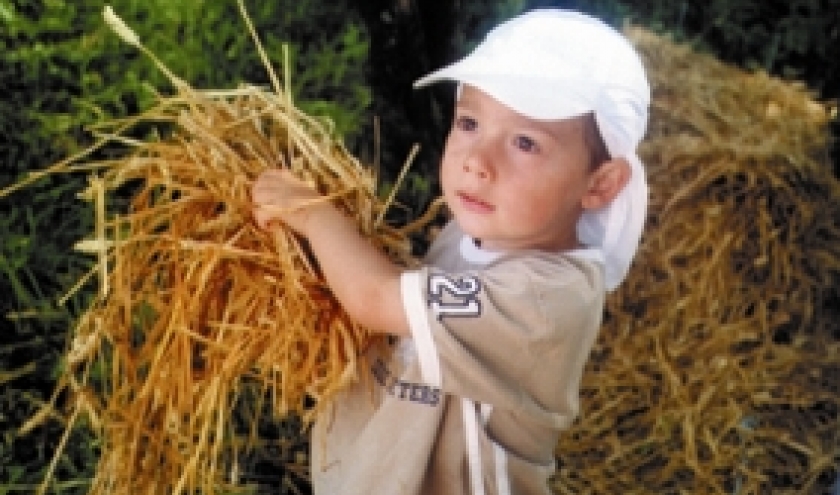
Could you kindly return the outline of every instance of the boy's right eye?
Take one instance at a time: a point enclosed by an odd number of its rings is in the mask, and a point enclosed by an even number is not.
[[[476,120],[470,117],[466,116],[458,116],[455,120],[455,127],[462,131],[469,132],[473,131],[477,128],[477,124]]]

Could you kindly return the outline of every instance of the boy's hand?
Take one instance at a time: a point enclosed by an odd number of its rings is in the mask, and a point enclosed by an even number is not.
[[[372,331],[401,335],[410,334],[408,322],[401,299],[401,267],[396,265],[384,254],[360,234],[355,222],[305,183],[294,177],[288,170],[270,169],[258,176],[252,185],[251,192],[255,222],[263,229],[272,229],[281,221],[306,238],[328,284],[338,300],[353,320]]]
[[[290,171],[283,169],[268,169],[260,174],[252,185],[251,195],[254,206],[253,215],[258,226],[264,229],[275,227],[277,222],[283,222],[298,233],[306,236],[306,228],[308,219],[313,209],[329,206],[327,202],[319,201],[321,196],[304,182],[292,175]]]

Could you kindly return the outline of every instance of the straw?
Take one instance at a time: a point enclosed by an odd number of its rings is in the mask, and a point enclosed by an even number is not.
[[[89,277],[97,276],[100,290],[72,331],[62,383],[76,403],[68,430],[74,426],[77,414],[87,416],[101,441],[101,452],[90,494],[133,493],[226,493],[240,489],[240,460],[263,442],[254,433],[265,409],[273,419],[299,415],[305,427],[345,385],[356,380],[366,348],[384,343],[348,318],[325,283],[305,245],[289,228],[272,235],[258,228],[251,219],[250,182],[265,169],[285,166],[306,181],[357,223],[361,233],[399,264],[414,264],[407,234],[381,220],[390,204],[376,195],[377,177],[347,151],[326,121],[298,111],[269,66],[274,93],[248,84],[232,90],[196,90],[170,72],[108,6],[104,18],[122,38],[152,58],[178,90],[129,123],[174,124],[174,131],[164,139],[140,141],[124,137],[126,122],[100,123],[95,129],[102,138],[97,146],[117,142],[129,148],[121,159],[87,163],[69,160],[47,169],[51,174],[83,169],[93,170],[89,188],[79,196],[94,203],[95,237],[78,242],[77,249],[97,255],[94,269],[72,289],[77,291]],[[118,211],[106,201],[115,194],[131,197],[127,211]],[[266,405],[251,416],[241,414],[243,400]],[[40,490],[51,482],[51,469]],[[252,27],[255,42],[266,60]]]
[[[837,110],[832,103],[821,103],[800,83],[779,80],[762,73],[748,73],[635,27],[627,31],[646,61],[653,90],[651,128],[641,151],[651,187],[650,213],[640,252],[625,283],[608,300],[606,321],[584,377],[581,420],[563,436],[556,450],[561,469],[552,488],[562,494],[667,493],[699,494],[822,493],[833,480],[840,451],[840,333],[836,286],[840,286],[840,186],[831,171],[829,125]]]

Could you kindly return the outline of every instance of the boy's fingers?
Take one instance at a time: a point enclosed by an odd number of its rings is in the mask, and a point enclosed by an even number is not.
[[[268,223],[269,219],[262,208],[258,206],[252,207],[252,216],[256,225],[261,229],[265,229]]]
[[[279,222],[281,222],[272,209],[260,206],[253,207],[252,215],[257,226],[265,230],[269,230],[277,227]]]
[[[262,229],[269,230],[275,229],[282,225],[297,230],[302,223],[301,218],[306,217],[299,211],[307,202],[319,198],[318,194],[304,182],[296,178],[287,170],[272,169],[263,172],[255,179],[251,186],[252,215],[256,225]]]
[[[286,194],[286,186],[276,178],[260,176],[252,185],[251,190],[251,197],[253,202],[259,204],[269,204],[276,203]]]

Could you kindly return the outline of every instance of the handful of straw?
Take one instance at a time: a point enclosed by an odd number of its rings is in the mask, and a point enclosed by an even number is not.
[[[214,493],[235,488],[237,457],[255,436],[255,419],[234,418],[234,408],[248,389],[259,400],[265,399],[278,416],[297,413],[307,422],[348,382],[355,379],[359,355],[376,341],[344,314],[299,241],[288,229],[273,237],[252,223],[249,182],[268,167],[288,167],[357,221],[360,231],[402,264],[412,263],[407,233],[380,223],[387,205],[375,195],[376,178],[333,138],[326,123],[298,111],[269,68],[275,88],[273,93],[251,86],[229,91],[197,91],[170,73],[107,6],[104,17],[121,37],[153,58],[177,87],[177,95],[162,98],[154,108],[130,121],[106,125],[101,144],[120,141],[134,149],[126,158],[78,165],[79,156],[46,170],[56,172],[86,168],[95,171],[83,198],[95,202],[96,237],[76,246],[98,256],[99,293],[73,332],[65,383],[74,392],[75,406],[69,430],[78,413],[86,413],[102,438],[102,453],[90,493]],[[149,142],[133,141],[120,133],[139,122],[172,123],[176,130],[171,138]],[[127,213],[111,217],[106,206],[107,193],[127,188],[134,193]]]

